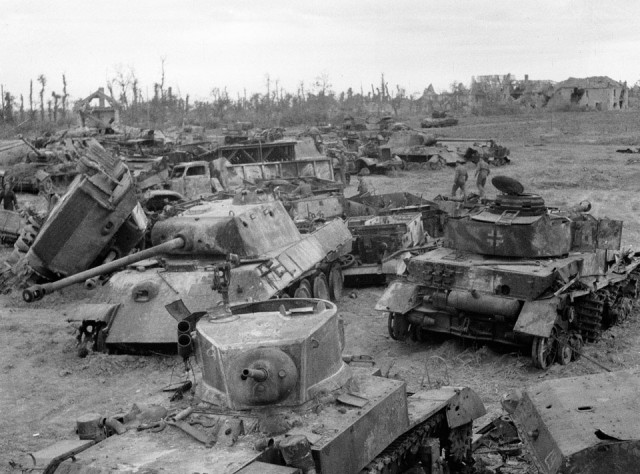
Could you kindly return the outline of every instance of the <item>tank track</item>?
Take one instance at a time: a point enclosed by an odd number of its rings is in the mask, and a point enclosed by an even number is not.
[[[398,472],[404,461],[407,456],[416,452],[427,438],[435,437],[439,431],[439,427],[447,421],[443,412],[436,414],[424,422],[405,433],[392,442],[384,451],[370,462],[361,472],[368,474],[382,474]]]
[[[603,330],[603,321],[605,313],[606,296],[603,290],[586,295],[576,300],[575,306],[576,314],[576,327],[580,332],[585,342],[593,342],[599,339]]]
[[[577,299],[575,303],[576,317],[576,326],[585,342],[593,342],[599,339],[603,331],[626,320],[632,312],[634,302],[638,297],[638,280],[640,276],[640,271],[636,269],[628,275],[627,279],[612,286],[606,287]]]
[[[400,473],[416,464],[419,459],[416,455],[429,438],[442,438],[442,434],[447,426],[445,411],[441,411],[396,439],[379,455],[375,458],[362,470],[360,474],[385,474]],[[447,429],[448,435],[445,442],[447,448],[449,460],[459,463],[464,460],[471,454],[471,424],[454,429]],[[462,472],[458,469],[454,472]],[[406,463],[411,463],[408,467]]]

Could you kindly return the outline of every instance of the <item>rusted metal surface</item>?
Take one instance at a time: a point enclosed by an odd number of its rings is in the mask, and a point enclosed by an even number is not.
[[[224,473],[253,472],[263,463],[270,466],[259,472],[292,472],[276,467],[297,459],[289,450],[293,435],[303,445],[311,444],[311,456],[305,457],[305,465],[323,473],[357,474],[365,467],[371,472],[382,472],[386,468],[404,472],[419,461],[418,451],[427,439],[458,440],[445,453],[433,452],[435,463],[449,466],[453,473],[458,462],[468,461],[467,447],[471,442],[470,423],[485,412],[475,393],[465,388],[444,387],[433,391],[420,391],[407,398],[405,382],[373,375],[371,367],[348,367],[343,360],[340,322],[335,304],[316,299],[283,299],[251,303],[226,309],[216,308],[195,322],[196,359],[203,371],[196,383],[196,397],[200,402],[178,423],[189,435],[206,444],[204,448],[196,441],[175,430],[129,430],[122,435],[110,437],[61,466],[61,473],[101,471],[116,465],[119,469],[162,470],[173,472],[209,472]],[[169,415],[163,421],[170,425],[177,425]]]
[[[22,225],[22,221],[18,212],[0,209],[0,242],[5,243],[11,243],[18,239]]]
[[[80,272],[95,264],[96,260],[113,250],[119,255],[126,255],[142,237],[146,228],[146,219],[141,211],[136,215],[132,215],[137,204],[133,180],[126,167],[95,142],[84,149],[85,156],[81,156],[80,163],[85,170],[84,174],[76,178],[67,192],[54,208],[38,234],[27,255],[28,263],[36,272],[49,277],[53,275],[64,276]],[[118,234],[121,229],[129,235],[121,241],[126,248],[110,248],[108,244],[118,241]],[[126,228],[122,225],[129,220],[131,225]]]
[[[563,364],[569,363],[583,343],[597,339],[604,329],[629,317],[631,301],[638,298],[638,270],[640,255],[632,252],[617,253],[614,260],[611,250],[619,250],[622,222],[597,218],[587,213],[592,206],[587,202],[564,209],[547,208],[541,196],[525,193],[521,184],[511,178],[495,177],[494,181],[506,192],[484,205],[456,207],[446,222],[443,246],[409,259],[402,284],[393,284],[383,295],[375,309],[389,312],[389,332],[394,339],[404,340],[410,334],[419,339],[423,331],[447,333],[470,339],[493,341],[519,346],[531,345],[534,365],[545,370],[556,358]],[[411,293],[411,305],[405,303],[405,290]]]
[[[565,473],[597,474],[602,472],[621,473],[636,472],[640,455],[640,413],[637,409],[637,394],[640,389],[640,374],[637,369],[545,381],[530,388],[524,393],[512,393],[502,404],[510,413],[521,436],[540,471],[546,474]]]
[[[108,346],[130,347],[157,344],[175,348],[176,334],[173,318],[164,311],[164,305],[181,297],[191,309],[206,310],[221,301],[220,295],[211,288],[211,269],[216,262],[225,261],[230,252],[236,255],[238,263],[231,271],[232,284],[229,289],[229,297],[232,305],[269,299],[285,291],[301,279],[314,277],[317,272],[328,273],[332,264],[351,251],[352,237],[345,222],[333,219],[308,234],[301,235],[279,201],[241,205],[228,200],[194,207],[182,215],[157,224],[152,234],[153,243],[159,244],[183,237],[188,241],[185,249],[163,252],[162,266],[158,261],[138,264],[113,274],[105,285],[97,287],[90,295],[90,300],[96,303],[122,304],[111,325],[106,340]]]
[[[558,309],[560,306],[560,298],[554,297],[547,299],[524,302],[522,309],[514,326],[514,331],[535,336],[545,337],[549,337],[556,322],[558,317]]]

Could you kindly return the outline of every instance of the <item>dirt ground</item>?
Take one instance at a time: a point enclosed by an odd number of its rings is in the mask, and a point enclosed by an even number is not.
[[[169,395],[161,390],[185,377],[178,357],[91,354],[82,360],[76,356],[73,327],[66,321],[74,316],[74,304],[83,294],[81,290],[71,289],[50,297],[32,307],[22,302],[18,294],[0,297],[0,472],[11,471],[10,461],[27,463],[26,453],[41,449],[60,439],[74,438],[75,418],[90,411],[107,415],[127,411],[134,402],[169,404]],[[500,174],[520,179],[527,191],[543,195],[548,205],[569,205],[584,200],[591,201],[594,215],[624,220],[623,246],[631,246],[640,241],[640,222],[637,217],[640,207],[640,163],[627,163],[638,155],[615,153],[616,148],[635,147],[639,142],[640,112],[615,113],[561,113],[542,115],[462,119],[459,126],[437,131],[440,135],[464,138],[494,138],[511,149],[512,164],[502,168],[492,168],[490,177]],[[600,372],[601,368],[583,359],[566,366],[554,365],[546,373],[533,368],[528,354],[520,354],[498,346],[477,345],[447,338],[420,343],[392,341],[388,335],[386,316],[372,309],[385,287],[350,288],[338,305],[346,324],[347,354],[371,354],[387,375],[405,380],[411,391],[445,384],[469,386],[479,393],[488,409],[487,421],[501,413],[500,397],[514,387],[522,388],[545,379]],[[633,367],[640,362],[640,319],[636,315],[623,325],[610,329],[598,343],[586,346],[586,353],[613,369]],[[377,193],[401,190],[423,195],[427,199],[450,192],[454,172],[448,168],[435,172],[417,165],[389,176],[377,175],[366,178]],[[473,169],[470,165],[470,190],[474,192]],[[355,182],[347,191],[347,195],[355,194]],[[21,202],[34,197],[18,196]],[[488,194],[495,194],[496,190],[488,186]]]

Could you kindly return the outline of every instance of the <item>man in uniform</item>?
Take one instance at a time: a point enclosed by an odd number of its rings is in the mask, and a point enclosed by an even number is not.
[[[479,157],[475,173],[476,179],[476,183],[478,191],[480,198],[485,198],[485,186],[487,178],[490,173],[490,169],[488,163],[483,159]]]
[[[3,190],[0,194],[0,201],[2,201],[5,210],[14,211],[17,206],[17,199],[15,194],[10,185],[6,185]]]
[[[460,189],[462,193],[463,199],[466,200],[466,191],[465,186],[468,178],[468,174],[467,169],[465,165],[465,161],[462,159],[458,159],[457,164],[455,169],[454,182],[451,195],[454,198],[458,189]]]
[[[358,182],[358,189],[357,187],[358,196],[366,196],[370,194],[370,190],[368,185],[364,178],[365,177],[359,177]]]

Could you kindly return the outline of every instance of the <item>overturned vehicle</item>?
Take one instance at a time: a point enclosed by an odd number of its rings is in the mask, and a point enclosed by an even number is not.
[[[425,332],[444,333],[475,340],[492,341],[515,346],[530,347],[534,365],[545,370],[555,361],[566,364],[579,354],[583,343],[598,339],[603,330],[627,318],[638,295],[638,286],[640,257],[631,251],[619,252],[623,222],[606,219],[598,219],[589,214],[590,203],[566,209],[547,208],[541,195],[525,194],[520,182],[504,177],[495,177],[492,182],[503,192],[489,205],[457,218],[449,218],[445,225],[444,246],[408,260],[406,277],[389,286],[375,307],[389,314],[389,333],[395,339],[402,340],[410,335],[420,340]]]
[[[81,281],[90,289],[90,302],[77,311],[83,343],[92,343],[95,349],[143,350],[147,349],[176,351],[175,322],[163,308],[171,301],[181,297],[190,307],[205,309],[223,304],[220,295],[212,287],[212,266],[225,261],[230,262],[232,283],[228,293],[231,305],[280,297],[316,297],[329,300],[340,297],[343,279],[339,259],[350,251],[352,237],[345,223],[339,219],[329,221],[307,234],[301,233],[280,202],[265,194],[242,193],[233,199],[201,202],[176,215],[156,223],[151,232],[152,247],[52,283],[31,286],[23,291],[25,301],[34,301],[49,293]]]
[[[153,472],[205,472],[222,474],[369,473],[404,472],[420,465],[421,472],[440,473],[443,467],[452,472],[464,472],[471,468],[471,434],[473,421],[486,412],[476,392],[464,387],[442,387],[436,390],[421,390],[408,396],[404,381],[380,377],[375,367],[344,363],[342,353],[344,336],[335,305],[327,301],[312,299],[283,299],[244,304],[230,308],[218,308],[208,312],[191,313],[180,301],[172,302],[167,309],[183,317],[178,325],[181,337],[188,341],[181,354],[187,360],[193,353],[202,372],[196,379],[195,400],[188,409],[177,415],[170,411],[153,425],[124,420],[119,432],[78,453],[57,467],[56,473],[111,472],[115,465],[120,471]],[[229,288],[236,285],[227,273],[221,278]]]

